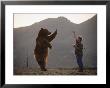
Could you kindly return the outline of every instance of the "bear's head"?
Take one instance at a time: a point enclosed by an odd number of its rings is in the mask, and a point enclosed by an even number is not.
[[[51,34],[52,33],[47,30],[48,29],[41,28],[41,30],[39,32],[38,36],[41,37],[42,36],[43,37],[44,36],[45,37]]]

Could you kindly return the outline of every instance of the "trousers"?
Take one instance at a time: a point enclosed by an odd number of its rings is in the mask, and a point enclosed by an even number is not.
[[[83,68],[82,55],[80,56],[76,55],[77,63],[80,69],[82,70]]]

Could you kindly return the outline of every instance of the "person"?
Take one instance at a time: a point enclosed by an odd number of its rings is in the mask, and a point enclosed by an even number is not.
[[[73,34],[74,32],[75,41],[76,41],[75,45],[72,46],[75,48],[75,54],[77,61],[77,63],[79,67],[79,72],[83,72],[83,64],[82,60],[83,54],[83,50],[82,37],[80,36],[76,37],[76,35],[74,31]]]

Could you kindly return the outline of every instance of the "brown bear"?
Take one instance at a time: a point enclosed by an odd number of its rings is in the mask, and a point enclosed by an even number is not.
[[[37,61],[42,71],[47,71],[46,67],[48,52],[48,48],[50,48],[51,50],[52,46],[50,43],[56,36],[57,34],[57,29],[52,35],[51,32],[50,33],[47,29],[41,28],[41,30],[40,30],[36,39],[36,45],[34,50],[34,54]]]

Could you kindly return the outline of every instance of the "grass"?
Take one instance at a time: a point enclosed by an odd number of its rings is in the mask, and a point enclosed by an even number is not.
[[[95,68],[86,68],[82,71],[84,72],[80,72],[79,73],[78,68],[50,68],[46,70],[48,71],[42,71],[38,68],[35,69],[34,67],[34,69],[30,68],[24,68],[20,69],[22,68],[16,68],[18,69],[14,69],[14,75],[97,75],[97,69]]]

